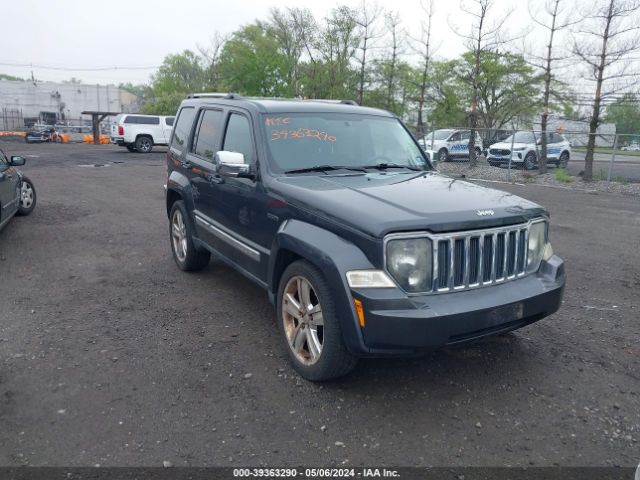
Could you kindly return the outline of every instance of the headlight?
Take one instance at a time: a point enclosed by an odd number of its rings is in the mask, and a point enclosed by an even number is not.
[[[432,248],[431,241],[426,238],[414,238],[412,239],[399,239],[391,240],[387,243],[386,260],[387,269],[391,275],[402,288],[408,292],[419,292],[431,290],[432,276]]]
[[[527,272],[533,272],[537,271],[544,256],[550,257],[552,255],[552,251],[550,247],[547,250],[547,222],[541,221],[532,224],[529,230],[528,245]],[[549,255],[549,251],[551,251],[551,255]]]

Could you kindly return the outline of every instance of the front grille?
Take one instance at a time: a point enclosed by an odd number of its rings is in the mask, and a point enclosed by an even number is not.
[[[489,153],[493,155],[502,156],[507,156],[511,153],[510,150],[506,149],[489,149]]]
[[[509,281],[525,275],[528,237],[528,223],[514,226],[464,232],[434,235],[428,235],[432,239],[434,268],[433,291],[437,293],[462,290]]]

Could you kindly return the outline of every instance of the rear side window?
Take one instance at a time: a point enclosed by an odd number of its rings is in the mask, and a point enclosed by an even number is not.
[[[251,128],[248,119],[241,115],[232,113],[228,122],[223,147],[223,151],[230,151],[242,153],[246,164],[249,164],[253,162],[253,148]]]
[[[173,135],[171,143],[171,147],[181,151],[183,150],[186,144],[193,121],[195,113],[194,107],[185,107],[180,112],[173,130]]]
[[[129,115],[124,119],[124,123],[133,124],[140,124],[159,125],[160,121],[159,117],[147,117],[141,116]]]
[[[173,126],[174,124],[175,117],[167,117],[165,120],[167,125],[169,126]]]
[[[194,153],[199,156],[209,161],[213,161],[217,149],[216,148],[222,121],[223,113],[218,110],[205,110],[202,114],[202,118],[200,124],[194,143]]]

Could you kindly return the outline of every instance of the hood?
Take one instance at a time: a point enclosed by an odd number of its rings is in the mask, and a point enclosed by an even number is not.
[[[271,193],[291,205],[325,217],[378,238],[390,232],[428,230],[435,233],[506,225],[524,222],[533,217],[547,213],[540,206],[509,193],[487,188],[468,182],[451,178],[432,172],[415,174],[383,172],[358,175],[325,175],[277,177],[271,185]],[[494,215],[480,216],[478,210],[492,210]]]
[[[498,142],[500,143],[496,143],[489,146],[489,149],[502,149],[511,150],[512,146],[511,142],[506,143],[504,142]],[[517,143],[513,143],[513,147],[515,149],[519,148],[522,149],[526,148],[529,144],[525,143],[521,143],[515,142]]]

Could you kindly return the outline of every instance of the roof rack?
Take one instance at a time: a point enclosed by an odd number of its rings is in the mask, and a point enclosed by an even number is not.
[[[239,94],[230,92],[226,93],[222,92],[205,92],[201,93],[193,93],[187,96],[190,98],[212,98],[231,99],[235,100],[244,98]]]
[[[329,99],[305,99],[305,101],[310,101],[326,103],[337,104],[344,104],[349,105],[360,106],[359,105],[356,101],[348,99],[337,100]]]

